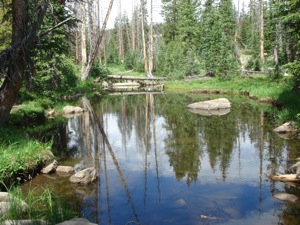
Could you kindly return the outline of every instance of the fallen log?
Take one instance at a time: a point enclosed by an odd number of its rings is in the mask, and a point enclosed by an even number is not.
[[[276,181],[289,182],[300,182],[299,175],[297,174],[285,174],[281,175],[273,176],[272,179]]]

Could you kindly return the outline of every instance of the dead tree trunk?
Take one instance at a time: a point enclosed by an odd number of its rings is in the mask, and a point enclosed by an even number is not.
[[[29,13],[28,15],[29,7],[29,2],[26,0],[12,0],[12,14],[13,18],[12,29],[12,47],[1,53],[0,58],[0,71],[4,76],[4,80],[0,88],[0,125],[2,125],[6,120],[15,102],[23,82],[25,78],[25,72],[27,61],[30,56],[28,54],[30,49],[34,48],[37,39],[37,33],[39,30],[45,15],[48,5],[46,1],[41,2],[41,3],[37,8],[37,18],[36,22],[31,26],[33,27],[28,27]]]
[[[144,2],[145,1],[141,0],[141,18],[142,34],[143,47],[144,63],[144,69],[147,76],[148,76],[148,69],[147,54],[146,41],[145,36],[144,19]]]
[[[85,1],[82,1],[81,10],[82,15],[81,16],[81,61],[82,65],[81,70],[82,72],[86,70],[87,57],[86,40],[86,24]]]
[[[89,58],[85,71],[82,72],[81,79],[83,81],[85,81],[88,76],[93,64],[95,59],[97,55],[98,50],[105,32],[107,22],[113,5],[114,0],[111,0],[110,3],[106,16],[105,20],[102,27],[101,31],[99,35],[95,46],[93,50],[92,49],[92,54],[90,54]]]
[[[153,29],[153,4],[152,0],[150,2],[150,49],[149,64],[149,68],[148,77],[153,77],[154,65],[154,46]]]
[[[263,65],[264,61],[264,1],[262,0],[260,0],[260,61]]]

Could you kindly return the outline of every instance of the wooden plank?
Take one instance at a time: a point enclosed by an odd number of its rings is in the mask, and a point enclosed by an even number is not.
[[[130,80],[144,80],[155,81],[159,81],[166,80],[166,78],[158,77],[143,77],[131,76],[115,75],[108,75],[108,78],[111,79],[115,79]]]
[[[163,92],[153,92],[139,91],[133,92],[133,91],[131,92],[114,92],[107,94],[110,95],[133,95],[148,94],[163,94]]]

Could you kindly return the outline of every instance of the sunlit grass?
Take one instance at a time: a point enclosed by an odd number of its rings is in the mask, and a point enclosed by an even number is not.
[[[281,107],[276,109],[275,116],[276,122],[279,123],[285,122],[289,120],[293,120],[297,119],[296,116],[300,111],[300,101],[299,92],[292,89],[291,81],[287,78],[276,79],[272,79],[266,76],[256,76],[252,77],[239,77],[231,79],[232,80],[221,81],[216,78],[212,78],[208,80],[197,80],[182,82],[184,81],[169,81],[165,83],[166,88],[166,92],[172,93],[183,92],[188,92],[194,90],[226,90],[230,94],[238,94],[247,92],[250,96],[254,96],[259,99],[269,97]]]
[[[40,142],[33,140],[29,140],[25,138],[13,143],[5,142],[0,145],[0,155],[1,153],[0,162],[0,180],[5,180],[18,173],[20,173],[30,169],[33,169],[38,163],[41,159],[41,154],[46,150],[50,150],[50,144],[43,144]],[[21,175],[23,174],[18,174]]]
[[[58,223],[72,218],[78,216],[76,212],[69,209],[69,208],[57,203],[56,199],[51,189],[47,188],[42,191],[42,193],[36,193],[35,189],[30,190],[26,195],[22,194],[20,187],[13,187],[8,190],[9,194],[9,198],[11,205],[8,211],[5,216],[1,215],[0,218],[0,224],[5,220],[15,221],[13,220],[31,220],[31,224],[35,225],[40,224],[44,221],[49,225]],[[27,206],[25,211],[24,209],[24,202]]]
[[[208,80],[203,80],[185,81],[187,82],[179,81],[169,81],[165,83],[168,91],[173,92],[178,92],[187,91],[201,89],[218,89],[225,90],[229,91],[233,93],[238,93],[241,91],[248,91],[249,93],[258,97],[267,97],[278,98],[281,93],[289,88],[286,83],[280,80],[273,80],[273,79],[258,77],[260,78],[235,78],[230,80],[222,81],[218,80],[217,78],[213,78]]]
[[[133,70],[129,70],[125,69],[124,65],[120,64],[121,65],[110,65],[108,66],[110,71],[111,71],[111,75],[116,75],[137,76],[145,77],[146,76],[144,72],[135,71]]]

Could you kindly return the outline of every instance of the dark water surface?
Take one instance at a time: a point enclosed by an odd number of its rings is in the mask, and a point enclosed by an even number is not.
[[[188,111],[187,105],[196,101],[210,98],[206,96],[176,95],[136,95],[134,96],[108,96],[99,101],[92,101],[91,105],[97,117],[89,113],[69,119],[65,131],[68,136],[68,164],[82,163],[86,167],[95,166],[99,172],[99,180],[93,184],[86,186],[71,185],[66,177],[58,177],[57,175],[45,176],[40,175],[30,183],[24,185],[23,189],[48,186],[53,189],[62,203],[78,211],[79,215],[99,224],[156,224],[196,224],[265,224],[300,224],[300,203],[281,202],[272,196],[276,193],[281,192],[293,194],[300,197],[299,186],[270,181],[269,177],[284,171],[296,157],[300,157],[300,141],[282,139],[272,132],[272,127],[262,109],[253,106],[242,100],[231,99],[232,109],[228,114],[220,116],[205,116]],[[105,134],[101,133],[96,119],[100,121],[103,126]]]

